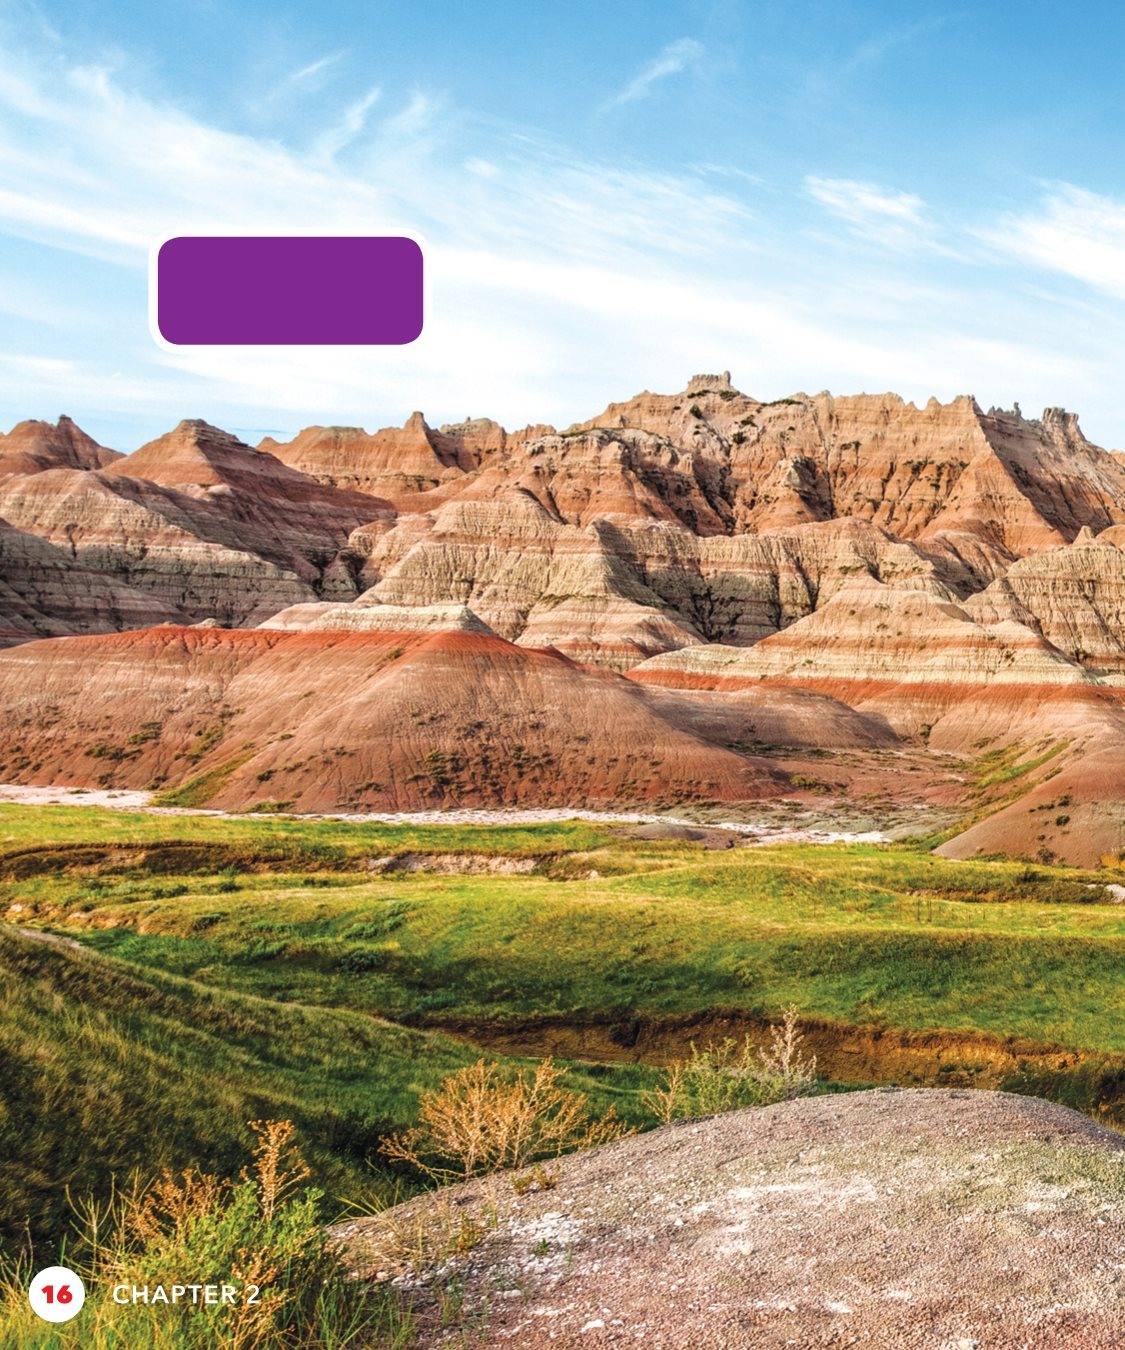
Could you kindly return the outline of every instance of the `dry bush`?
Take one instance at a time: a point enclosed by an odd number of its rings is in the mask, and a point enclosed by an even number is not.
[[[290,1120],[276,1121],[253,1121],[249,1123],[257,1138],[251,1168],[241,1173],[242,1180],[255,1185],[263,1218],[269,1221],[273,1219],[278,1208],[287,1203],[309,1178],[311,1174],[294,1142],[295,1128]]]
[[[230,1189],[230,1182],[188,1167],[178,1176],[167,1169],[145,1190],[135,1190],[124,1198],[122,1217],[123,1233],[131,1239],[144,1242],[157,1240],[169,1233],[182,1233],[196,1220],[203,1218],[220,1207]]]
[[[125,1350],[134,1346],[162,1350],[289,1350],[365,1345],[406,1346],[409,1327],[395,1295],[377,1293],[350,1279],[341,1254],[329,1245],[320,1220],[321,1193],[308,1185],[309,1172],[296,1147],[290,1121],[250,1122],[257,1139],[250,1164],[232,1181],[190,1168],[177,1173],[167,1169],[153,1181],[115,1194],[107,1201],[73,1202],[77,1226],[73,1244],[67,1249],[68,1260],[91,1286],[171,1284],[184,1281],[259,1287],[258,1301],[210,1306],[205,1313],[189,1303],[170,1305],[92,1300],[82,1328],[82,1350]],[[25,1296],[28,1260],[10,1261],[0,1251],[0,1345],[40,1344]]]
[[[786,1008],[782,1022],[770,1027],[770,1043],[757,1050],[747,1036],[738,1041],[731,1037],[700,1049],[692,1042],[690,1058],[675,1060],[665,1069],[663,1085],[643,1095],[644,1105],[664,1124],[678,1118],[710,1115],[738,1108],[790,1100],[816,1091],[816,1056],[804,1053],[802,1033],[798,1030],[796,1006]]]
[[[809,1095],[817,1084],[816,1057],[803,1051],[804,1038],[797,1025],[798,1014],[796,1005],[789,1005],[784,1012],[782,1023],[771,1027],[770,1045],[758,1051],[757,1080],[770,1101],[792,1100],[800,1096]]]
[[[664,1081],[660,1087],[644,1092],[641,1099],[643,1106],[653,1114],[663,1124],[669,1124],[673,1120],[687,1113],[682,1107],[685,1101],[688,1064],[684,1060],[678,1059],[671,1062],[664,1070]],[[694,1057],[695,1047],[693,1042],[691,1049]]]
[[[225,1182],[191,1168],[102,1197],[71,1200],[75,1229],[59,1254],[82,1278],[91,1292],[76,1331],[46,1329],[27,1301],[27,1287],[38,1265],[33,1252],[0,1251],[0,1348],[12,1350],[220,1350],[408,1350],[419,1345],[412,1315],[399,1291],[353,1278],[351,1257],[326,1235],[318,1215],[321,1193],[292,1179],[304,1168],[287,1144],[292,1131],[262,1125],[254,1163],[237,1179]],[[260,1303],[211,1304],[115,1301],[108,1296],[112,1285],[170,1285],[189,1281],[207,1284],[259,1285]],[[460,1214],[449,1244],[452,1252],[468,1250],[484,1230]]]
[[[226,1278],[243,1288],[251,1284],[260,1288],[258,1303],[241,1302],[223,1310],[225,1343],[232,1350],[247,1350],[267,1342],[290,1317],[295,1288],[303,1274],[316,1279],[326,1273],[323,1234],[316,1217],[315,1204],[304,1186],[310,1174],[293,1141],[294,1127],[290,1121],[251,1121],[249,1126],[257,1137],[250,1162],[236,1184],[190,1168],[177,1175],[167,1170],[145,1189],[123,1197],[113,1264],[118,1281],[139,1284],[156,1278],[172,1282],[177,1272],[197,1270]]]
[[[409,1130],[380,1139],[380,1151],[391,1160],[407,1164],[435,1180],[446,1182],[507,1169],[521,1169],[534,1161],[614,1140],[628,1132],[612,1108],[599,1122],[591,1119],[587,1095],[560,1086],[563,1073],[549,1057],[531,1070],[524,1070],[507,1079],[499,1065],[482,1060],[445,1078],[438,1089],[421,1095],[418,1124]]]

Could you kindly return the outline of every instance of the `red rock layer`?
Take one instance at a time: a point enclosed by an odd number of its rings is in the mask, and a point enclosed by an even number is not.
[[[94,469],[106,467],[120,457],[118,452],[102,447],[77,426],[70,417],[63,415],[56,424],[43,421],[25,421],[17,424],[8,435],[0,434],[0,475],[12,473],[25,474],[52,468]]]
[[[242,808],[280,800],[299,810],[354,808],[403,809],[459,805],[554,805],[748,800],[783,791],[785,778],[766,762],[735,752],[680,726],[637,686],[615,675],[584,670],[556,652],[522,649],[488,634],[468,632],[415,633],[157,628],[138,633],[31,643],[0,653],[0,704],[22,714],[0,728],[0,772],[8,780],[143,786],[213,774],[207,804]]]

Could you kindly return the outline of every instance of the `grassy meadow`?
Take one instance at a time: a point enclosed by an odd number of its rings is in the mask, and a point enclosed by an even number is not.
[[[69,1194],[104,1197],[136,1175],[192,1165],[233,1176],[252,1143],[248,1121],[291,1119],[319,1190],[323,1218],[384,1203],[419,1183],[379,1157],[379,1137],[414,1124],[420,1095],[482,1054],[515,1068],[522,1027],[550,1027],[684,1024],[684,1037],[706,1035],[706,1017],[773,1019],[790,1003],[823,1035],[862,1027],[932,1037],[936,1055],[950,1038],[1045,1048],[1055,1055],[1004,1069],[1003,1084],[1046,1093],[1125,1124],[1125,907],[1113,898],[1122,875],[1002,861],[951,862],[916,846],[794,844],[721,850],[577,822],[523,827],[396,826],[276,818],[166,817],[83,807],[0,806],[0,1065],[0,1238],[8,1249],[55,1250],[68,1225]],[[568,1084],[638,1128],[654,1123],[641,1099],[658,1075],[625,1040],[617,1055],[577,1054],[566,1065]],[[902,1065],[870,1063],[850,1081],[903,1081]]]
[[[768,1015],[795,1001],[805,1016],[913,1029],[982,1031],[1086,1050],[1125,1052],[1125,910],[1104,888],[1114,875],[1014,862],[954,862],[908,846],[792,844],[717,852],[679,841],[639,840],[580,824],[514,828],[348,826],[340,822],[254,821],[184,817],[173,825],[197,850],[172,847],[168,818],[139,817],[155,847],[98,861],[77,849],[83,830],[104,849],[103,813],[66,809],[59,845],[21,856],[11,846],[28,835],[24,808],[0,808],[0,904],[19,905],[18,922],[68,935],[90,950],[147,972],[178,975],[207,987],[308,1008],[331,1008],[402,1021],[484,1019],[501,1023],[536,1016],[668,1016],[721,1008]],[[518,859],[533,872],[368,871],[369,859],[403,855],[453,868],[460,853],[480,867]],[[128,840],[130,826],[111,817],[109,839]]]

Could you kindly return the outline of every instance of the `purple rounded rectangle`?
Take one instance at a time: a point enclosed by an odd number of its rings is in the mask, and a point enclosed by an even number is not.
[[[156,329],[165,341],[177,345],[407,344],[420,336],[423,324],[423,256],[417,242],[399,236],[185,236],[168,239],[158,250],[154,272]]]

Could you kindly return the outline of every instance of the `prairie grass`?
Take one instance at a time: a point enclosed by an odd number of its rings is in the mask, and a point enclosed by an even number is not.
[[[1031,1064],[1012,1082],[1090,1108],[1117,1069],[1093,1058],[1125,1054],[1125,910],[1105,888],[1123,874],[1003,861],[950,862],[913,845],[790,845],[712,852],[682,841],[643,840],[582,822],[489,828],[125,813],[83,807],[0,807],[0,961],[0,1220],[11,1252],[29,1222],[35,1239],[55,1241],[64,1219],[66,1179],[75,1176],[102,1198],[139,1166],[144,1176],[190,1166],[228,1176],[252,1144],[245,1121],[292,1119],[327,1205],[376,1204],[407,1182],[377,1150],[377,1139],[416,1128],[423,1098],[480,1057],[468,1042],[403,1024],[517,1029],[536,1018],[613,1024],[727,1011],[768,1020],[796,1003],[805,1017],[845,1027],[861,1024],[928,1032],[985,1032],[1090,1053],[1064,1082]],[[593,1120],[613,1106],[626,1125],[644,1127],[660,1114],[641,1100],[660,1080],[651,1066],[565,1064],[565,1091],[587,1094]],[[367,860],[405,852],[539,859],[534,872],[498,875],[371,871]],[[501,1059],[509,1081],[522,1061]]]
[[[32,1265],[26,1258],[0,1258],[0,1347],[41,1350],[297,1350],[301,1347],[404,1347],[410,1343],[410,1326],[394,1292],[350,1280],[341,1258],[329,1245],[320,1220],[322,1194],[309,1184],[309,1170],[296,1146],[291,1122],[259,1121],[249,1125],[255,1138],[250,1164],[228,1179],[187,1167],[178,1174],[166,1169],[151,1181],[76,1208],[74,1231],[62,1254],[87,1286],[86,1304],[71,1324],[45,1325],[28,1308],[25,1293]],[[170,1290],[194,1284],[232,1290],[229,1302],[132,1302],[132,1288]],[[112,1291],[125,1287],[125,1300],[114,1299]]]
[[[90,878],[59,873],[27,885],[0,882],[0,901],[22,903],[20,922],[50,925],[109,955],[263,998],[373,1013],[397,1021],[427,1018],[518,1020],[533,1016],[666,1016],[722,1008],[769,1016],[796,1002],[806,1016],[919,1030],[964,1029],[1094,1050],[1125,1052],[1125,906],[1106,902],[1105,884],[1122,875],[1007,862],[953,862],[906,847],[789,845],[717,853],[617,840],[597,850],[581,849],[558,861],[562,875],[443,875],[421,872],[374,877],[352,872],[239,874],[236,890],[224,893],[222,876],[180,877],[176,895],[162,893],[168,882],[126,873]]]
[[[379,1162],[378,1138],[415,1123],[420,1095],[477,1058],[470,1046],[445,1036],[399,1027],[348,1009],[315,1007],[239,993],[70,947],[33,940],[0,924],[0,1243],[10,1252],[30,1235],[46,1252],[64,1229],[68,1212],[67,1189],[103,1197],[135,1175],[199,1165],[209,1172],[232,1172],[253,1142],[246,1121],[264,1117],[294,1120],[331,1215],[350,1201],[377,1206],[403,1192],[403,1181]],[[615,1104],[637,1117],[638,1075],[576,1069],[572,1084],[591,1093],[601,1111]]]
[[[643,1102],[665,1125],[678,1118],[706,1116],[742,1107],[770,1105],[813,1094],[817,1089],[816,1057],[804,1050],[804,1038],[798,1027],[798,1009],[792,1004],[771,1029],[768,1046],[756,1046],[747,1038],[728,1037],[702,1047],[692,1044],[688,1058],[675,1059],[664,1069],[661,1085],[644,1095]]]

